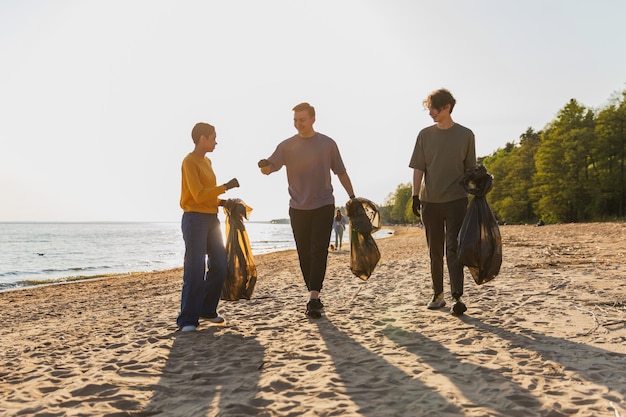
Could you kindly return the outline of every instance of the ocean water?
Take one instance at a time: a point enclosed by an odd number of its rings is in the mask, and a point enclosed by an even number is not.
[[[42,284],[96,276],[172,269],[183,265],[184,245],[179,222],[163,223],[0,223],[0,291]],[[252,249],[254,255],[296,248],[290,225],[254,222],[245,222]],[[377,239],[388,236],[391,231],[383,229],[374,234]],[[344,244],[349,244],[348,229],[344,233]],[[334,233],[330,241],[334,244]]]
[[[179,222],[166,223],[0,223],[0,291],[66,279],[135,272],[165,270],[183,266],[184,244]],[[254,255],[295,248],[295,244],[289,224],[279,224],[246,222],[246,227]]]

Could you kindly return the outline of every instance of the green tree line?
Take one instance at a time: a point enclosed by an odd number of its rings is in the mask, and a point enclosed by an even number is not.
[[[626,90],[614,95],[603,108],[596,110],[584,106],[574,99],[570,100],[540,132],[529,127],[519,138],[519,142],[510,142],[490,155],[478,159],[494,177],[494,187],[487,197],[490,207],[499,221],[512,224],[543,222],[550,223],[605,221],[626,218]],[[390,194],[380,208],[381,218],[387,224],[413,223],[419,220],[411,211],[412,187],[410,183],[399,184],[396,191]]]

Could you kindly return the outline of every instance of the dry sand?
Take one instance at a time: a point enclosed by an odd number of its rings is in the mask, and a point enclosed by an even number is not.
[[[395,228],[395,236],[378,241],[383,259],[368,282],[361,281],[348,271],[349,252],[332,252],[322,298],[327,310],[319,321],[304,317],[306,295],[294,251],[263,255],[256,258],[260,278],[252,301],[221,302],[219,310],[227,319],[227,326],[213,327],[203,322],[197,333],[176,333],[175,320],[179,303],[181,270],[109,278],[0,293],[0,363],[0,415],[55,416],[614,416],[626,416],[626,223],[598,223],[543,226],[502,226],[504,258],[501,274],[493,281],[478,287],[467,273],[465,283],[468,312],[461,318],[450,315],[447,309],[431,311],[424,308],[431,295],[427,253],[421,228]],[[446,275],[446,299],[450,301]]]

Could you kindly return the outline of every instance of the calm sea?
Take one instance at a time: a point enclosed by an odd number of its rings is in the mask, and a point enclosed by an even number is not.
[[[48,283],[105,275],[164,270],[183,266],[184,244],[179,222],[165,223],[0,223],[0,291]],[[246,228],[254,255],[296,248],[290,224],[281,224],[246,222]],[[390,235],[391,230],[381,229],[373,237],[380,238]],[[344,243],[349,242],[348,229],[344,234]]]
[[[134,272],[164,270],[182,266],[184,254],[184,244],[179,222],[166,223],[0,223],[0,291],[65,279]],[[246,227],[254,255],[295,248],[290,224],[279,224],[247,222]]]

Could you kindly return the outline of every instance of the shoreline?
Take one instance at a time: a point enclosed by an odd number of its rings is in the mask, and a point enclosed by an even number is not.
[[[36,287],[54,285],[68,284],[68,283],[110,278],[112,279],[129,275],[144,274],[182,270],[182,265],[172,268],[158,269],[147,271],[131,271],[115,273],[106,273],[90,275],[71,275],[57,278],[43,279],[27,279],[18,281],[14,283],[4,283],[0,284],[0,293]],[[380,229],[377,233],[381,233],[381,235],[374,237],[377,241],[388,237],[394,234],[393,226],[388,226]],[[263,252],[256,255],[253,251],[253,256],[256,257],[272,253],[279,253],[294,250],[295,248],[284,249],[283,248],[273,251]],[[270,223],[268,222],[256,222],[259,223]],[[384,234],[380,232],[388,232]]]
[[[36,287],[0,293],[0,354],[5,365],[0,374],[0,414],[42,417],[51,415],[154,416],[351,416],[507,416],[626,415],[626,285],[626,223],[597,223],[559,225],[502,227],[504,259],[499,277],[479,287],[466,272],[464,299],[469,307],[465,316],[453,317],[446,309],[426,310],[430,298],[429,265],[423,229],[399,226],[391,237],[376,241],[383,257],[367,282],[353,276],[349,269],[349,251],[330,252],[323,297],[325,313],[320,320],[307,319],[304,312],[307,297],[295,250],[254,256],[259,278],[251,300],[221,301],[218,310],[226,318],[226,326],[210,326],[204,320],[194,334],[176,332],[175,320],[180,302],[181,275],[175,270]],[[444,278],[446,301],[450,301],[448,278]]]

